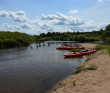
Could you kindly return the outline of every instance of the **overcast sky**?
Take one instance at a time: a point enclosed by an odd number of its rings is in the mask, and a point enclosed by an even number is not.
[[[0,31],[16,31],[31,34],[31,35],[50,32],[60,32],[71,31],[69,32],[76,31],[82,31],[80,32],[91,31],[95,30],[105,29],[105,26],[110,23],[110,0],[0,0]]]

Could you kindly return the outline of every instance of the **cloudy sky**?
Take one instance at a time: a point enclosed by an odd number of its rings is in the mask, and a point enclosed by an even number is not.
[[[69,32],[76,31],[82,31],[80,32],[91,31],[96,30],[105,29],[105,26],[110,23],[110,0],[0,0],[0,31],[16,31],[31,34],[31,35],[50,32],[60,32],[71,31]]]

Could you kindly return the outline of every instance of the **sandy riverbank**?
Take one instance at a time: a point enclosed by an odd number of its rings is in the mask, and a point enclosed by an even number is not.
[[[58,84],[50,93],[110,93],[110,79],[109,81],[110,77],[110,56],[107,55],[105,51],[99,51],[95,53],[97,54],[95,55],[93,54],[89,56],[91,58],[87,59],[89,60],[85,62],[81,65],[87,66],[91,64],[94,64],[98,66],[98,69],[96,70],[86,70],[81,72],[77,74],[73,74]],[[84,46],[88,48],[93,48],[97,45],[95,44],[85,44],[81,45]],[[74,87],[72,83],[73,82],[74,79],[76,81],[76,85]]]

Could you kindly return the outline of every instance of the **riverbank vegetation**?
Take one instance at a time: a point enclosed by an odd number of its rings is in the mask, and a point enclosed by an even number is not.
[[[107,44],[109,44],[110,42],[110,24],[106,26],[105,30],[101,29],[100,31],[82,32],[77,31],[72,32],[66,31],[68,32],[54,32],[42,33],[39,35],[29,35],[25,33],[15,32],[6,31],[4,32],[5,31],[0,31],[0,49],[5,48],[10,48],[22,46],[27,46],[32,43],[35,42],[35,43],[39,43],[46,40],[53,40],[68,41],[73,41],[88,42],[99,41],[103,41]]]
[[[77,32],[73,31],[75,32],[68,32],[70,31],[64,32],[54,32],[42,33],[41,32],[40,37],[49,37],[50,40],[54,40],[67,41],[80,41],[84,42],[99,41],[103,41],[107,44],[109,44],[110,42],[110,24],[106,26],[104,31],[103,29],[102,29],[98,31],[84,32],[75,31]]]
[[[25,34],[27,33],[14,32],[6,31],[8,32],[0,31],[0,49],[7,48],[11,48],[23,46],[27,46],[32,43],[35,42],[41,42],[47,40],[45,39],[49,39],[45,37],[46,38],[41,38],[40,36],[34,35],[33,36],[31,35]]]
[[[48,32],[47,34],[43,33],[40,34],[40,37],[50,37],[51,40],[55,40],[66,41],[82,41],[82,42],[86,41],[90,42],[88,41],[100,41],[101,40],[101,36],[104,30],[101,29],[100,31],[85,32],[78,32],[80,31],[74,32],[69,32],[69,31],[61,33],[62,32]]]
[[[94,70],[98,69],[98,66],[94,65],[96,64],[91,64],[91,65],[87,67],[83,66],[79,66],[75,71],[74,74],[80,73],[81,71],[88,70]]]

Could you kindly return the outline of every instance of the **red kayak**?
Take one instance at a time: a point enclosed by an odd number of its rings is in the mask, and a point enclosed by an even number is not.
[[[56,47],[56,49],[65,50],[78,49],[86,49],[83,47]]]
[[[69,57],[74,57],[81,56],[83,55],[79,52],[75,52],[77,53],[70,52],[72,53],[65,54],[64,56]]]
[[[70,53],[63,55],[66,57],[74,57],[81,56],[89,54],[96,52],[96,50],[88,50],[90,51],[82,52],[77,52],[73,53],[75,52],[70,52]]]

